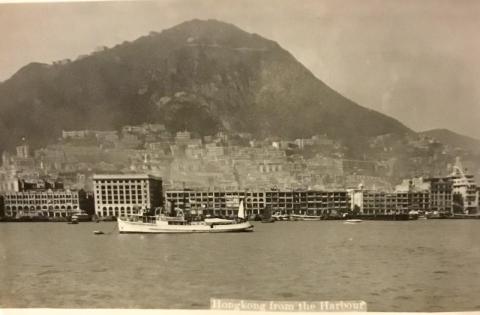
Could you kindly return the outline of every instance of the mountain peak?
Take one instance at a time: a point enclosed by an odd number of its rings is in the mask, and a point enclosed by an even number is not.
[[[204,135],[223,130],[250,132],[258,137],[277,136],[289,139],[309,137],[315,134],[327,134],[331,137],[361,147],[361,139],[387,133],[401,134],[411,131],[396,120],[374,111],[363,108],[339,94],[313,76],[311,72],[273,41],[244,31],[234,25],[214,20],[190,20],[158,33],[151,33],[134,41],[96,52],[73,61],[58,63],[53,66],[30,65],[0,85],[0,144],[11,147],[25,134],[34,143],[42,145],[57,137],[62,130],[118,128],[123,125],[147,122],[164,123],[170,131],[187,130]]]
[[[435,128],[437,129],[432,129],[420,132],[422,134],[429,136],[435,137],[435,136],[439,137],[444,136],[451,136],[460,137],[474,141],[476,141],[480,142],[480,139],[478,139],[473,137],[458,133],[446,128]]]
[[[14,75],[19,76],[28,76],[49,68],[50,66],[49,64],[37,62],[32,62],[28,64],[19,69]]]
[[[244,47],[249,48],[266,49],[274,47],[281,47],[275,42],[267,39],[255,34],[246,32],[232,24],[212,19],[204,20],[195,19],[186,21],[171,28],[164,30],[160,33],[154,33],[157,40],[171,40],[180,41],[190,45],[220,46],[234,48],[240,48]]]
[[[193,20],[188,20],[170,28],[170,30],[179,29],[210,29],[214,28],[219,29],[228,29],[245,32],[236,26],[236,25],[218,20],[214,19],[208,19],[204,20],[200,19],[191,19]]]
[[[444,128],[440,128],[438,129],[434,129],[421,132],[420,134],[424,135],[455,148],[460,148],[466,150],[480,153],[480,140],[472,137],[460,134]]]

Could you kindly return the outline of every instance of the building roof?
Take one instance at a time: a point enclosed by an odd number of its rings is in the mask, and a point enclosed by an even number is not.
[[[93,176],[93,180],[97,180],[118,179],[151,179],[160,180],[163,178],[147,174],[94,174]]]

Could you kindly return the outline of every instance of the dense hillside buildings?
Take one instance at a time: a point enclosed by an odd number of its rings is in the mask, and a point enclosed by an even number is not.
[[[151,175],[141,174],[122,174],[100,175],[97,174],[93,176],[94,187],[95,213],[99,216],[112,216],[119,217],[138,213],[142,211],[162,206],[163,204],[162,179]]]
[[[273,137],[255,140],[251,134],[221,132],[217,134],[201,137],[197,134],[186,131],[175,133],[168,132],[163,124],[144,124],[135,126],[125,126],[120,130],[100,131],[90,130],[63,131],[62,136],[57,142],[36,150],[32,156],[26,141],[22,141],[12,154],[4,152],[0,169],[0,192],[20,191],[19,179],[29,180],[49,177],[63,182],[65,187],[72,190],[82,189],[93,191],[92,174],[122,173],[151,174],[161,178],[166,187],[171,190],[187,187],[200,190],[239,191],[249,189],[259,191],[275,187],[281,190],[302,190],[309,191],[340,190],[355,187],[360,183],[368,190],[392,191],[392,184],[406,176],[421,175],[427,178],[441,173],[432,170],[445,167],[452,157],[441,152],[432,156],[429,152],[439,145],[425,140],[413,138],[409,140],[415,152],[406,154],[404,139],[387,136],[377,137],[371,144],[372,156],[346,157],[346,147],[325,135],[316,135],[309,138],[290,140]],[[438,211],[450,211],[452,201],[442,185],[437,183],[430,189],[432,206]],[[470,197],[460,197],[469,193],[463,188],[457,188],[455,204],[469,207],[468,212],[473,212],[476,204],[471,186]],[[428,163],[437,165],[430,169]]]
[[[91,190],[90,181],[92,173],[149,173],[161,177],[170,185],[184,182],[190,187],[210,187],[219,185],[225,188],[245,187],[256,188],[276,186],[284,188],[292,187],[305,189],[324,183],[323,179],[329,176],[342,176],[341,159],[330,157],[331,149],[338,150],[342,149],[333,141],[325,136],[314,136],[309,139],[298,139],[294,141],[279,141],[286,144],[281,148],[269,140],[255,141],[250,134],[233,134],[221,133],[201,138],[187,131],[170,134],[163,125],[145,124],[137,126],[124,126],[119,134],[117,131],[97,131],[91,130],[63,131],[61,140],[57,144],[35,151],[35,159],[40,162],[45,171],[60,174],[70,174],[69,178],[64,180],[67,187]],[[309,158],[304,160],[298,150],[308,151]],[[329,188],[338,187],[339,180],[335,179],[335,185],[330,185],[330,180],[326,181]],[[332,163],[336,165],[335,171],[329,167]]]

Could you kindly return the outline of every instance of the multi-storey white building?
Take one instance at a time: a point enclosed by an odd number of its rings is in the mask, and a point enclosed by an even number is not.
[[[95,213],[99,216],[114,216],[119,217],[139,213],[139,211],[143,211],[162,206],[163,202],[162,189],[162,182],[161,178],[143,174],[117,174],[113,175],[93,175],[95,206]]]
[[[4,208],[5,216],[10,217],[18,217],[27,216],[32,217],[37,216],[60,217],[66,217],[80,211],[80,204],[82,199],[86,198],[85,192],[81,191],[62,190],[29,190],[17,192],[8,192],[4,194]]]
[[[461,164],[459,159],[457,158],[456,162],[453,168],[453,172],[448,178],[452,183],[452,191],[453,195],[458,194],[461,196],[462,203],[464,213],[469,214],[477,213],[479,204],[479,194],[475,180],[473,175],[466,173]]]

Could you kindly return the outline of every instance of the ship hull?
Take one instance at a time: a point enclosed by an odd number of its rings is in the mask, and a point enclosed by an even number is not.
[[[173,225],[167,225],[160,221],[156,223],[130,222],[118,219],[118,228],[120,233],[138,233],[161,234],[166,233],[170,234],[177,233],[223,233],[246,232],[253,231],[253,225],[248,222],[245,222],[233,224],[221,224],[217,225],[199,224]]]
[[[418,215],[417,217],[412,216],[408,214],[360,214],[358,215],[350,215],[346,218],[348,219],[352,219],[369,220],[390,221],[407,221],[414,220],[418,219]]]

